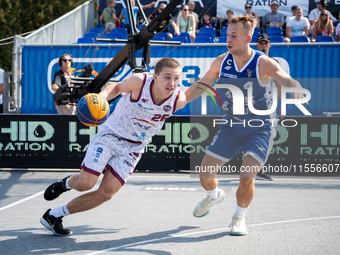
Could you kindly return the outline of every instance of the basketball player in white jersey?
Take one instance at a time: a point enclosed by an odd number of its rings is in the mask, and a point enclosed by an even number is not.
[[[48,209],[39,222],[58,236],[67,236],[72,234],[71,230],[63,228],[62,218],[67,215],[92,209],[111,199],[115,193],[119,191],[133,171],[151,138],[161,129],[166,119],[170,117],[175,111],[184,107],[186,103],[186,96],[178,87],[181,71],[180,63],[171,58],[164,58],[156,62],[154,76],[147,73],[137,73],[123,81],[106,87],[100,94],[107,100],[114,98],[120,94],[125,93],[118,103],[114,111],[99,130],[90,143],[79,174],[74,174],[50,185],[46,190],[44,196],[46,200],[53,200],[66,191],[73,189],[80,191],[87,191],[94,187],[100,174],[105,173],[100,186],[96,191],[84,194],[63,205],[53,209]]]
[[[245,104],[244,115],[232,115],[234,103],[243,99],[232,94],[229,89],[221,89],[221,94],[216,90],[223,103],[222,108],[226,114],[224,118],[226,122],[220,126],[220,130],[215,136],[205,155],[201,164],[199,174],[201,184],[208,194],[199,202],[193,212],[194,217],[202,217],[207,215],[214,204],[221,202],[225,196],[224,191],[218,188],[218,181],[215,170],[222,169],[223,165],[239,153],[243,152],[243,159],[240,171],[239,186],[236,193],[237,207],[230,225],[232,235],[244,235],[248,234],[245,222],[245,215],[255,193],[254,179],[257,172],[265,162],[271,149],[277,128],[265,119],[277,119],[277,115],[265,110],[271,109],[273,89],[270,81],[272,77],[285,87],[301,88],[301,85],[282,70],[277,62],[264,54],[249,47],[256,24],[255,20],[250,17],[240,16],[234,16],[230,21],[227,32],[227,52],[217,57],[212,63],[210,68],[201,80],[193,84],[185,93],[190,102],[202,94],[203,90],[210,86],[216,81],[221,84],[230,84],[236,86],[244,95],[248,95],[248,88],[252,90],[252,104],[255,109],[266,111],[267,115],[255,115],[250,111],[246,100]],[[242,123],[247,122],[251,119],[258,119],[266,124],[259,126],[253,122],[256,127],[245,125],[230,125],[231,121]],[[292,98],[303,98],[304,94],[295,92]]]

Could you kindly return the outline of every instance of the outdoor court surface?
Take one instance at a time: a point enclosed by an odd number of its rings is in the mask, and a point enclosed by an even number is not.
[[[225,191],[226,197],[223,202],[214,206],[208,216],[196,219],[192,214],[193,209],[205,193],[201,187],[198,178],[192,177],[187,173],[177,173],[137,172],[133,174],[123,188],[109,201],[96,209],[66,217],[63,222],[65,227],[72,229],[73,235],[66,237],[56,237],[38,221],[48,208],[53,208],[65,203],[81,193],[76,191],[66,192],[54,201],[44,201],[43,192],[48,185],[67,175],[71,171],[28,171],[16,170],[10,171],[0,170],[0,254],[37,254],[186,254],[314,254],[340,254],[340,177],[300,177],[278,176],[272,182],[264,181],[256,181],[256,195],[246,216],[249,235],[241,237],[231,236],[229,226],[236,204],[235,194],[238,184],[237,175],[229,175],[220,179],[219,187]]]

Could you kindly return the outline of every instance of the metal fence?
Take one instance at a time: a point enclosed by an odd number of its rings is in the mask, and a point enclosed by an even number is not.
[[[4,103],[4,113],[20,113],[21,105],[21,65],[22,57],[21,53],[23,45],[38,45],[36,44],[44,45],[67,44],[76,43],[78,38],[82,37],[87,32],[95,26],[95,9],[94,0],[90,0],[54,21],[25,37],[17,35],[14,36],[14,43],[12,55],[12,72],[7,74],[8,76],[4,81],[4,98],[7,99]]]

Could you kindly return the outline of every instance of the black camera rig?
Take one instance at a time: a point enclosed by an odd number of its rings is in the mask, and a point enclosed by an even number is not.
[[[150,43],[155,44],[164,44],[179,45],[180,42],[149,41],[154,37],[156,31],[162,22],[183,0],[172,0],[162,12],[158,15],[149,23],[141,6],[139,0],[135,0],[144,20],[144,27],[139,31],[136,26],[134,19],[131,0],[125,0],[129,21],[131,34],[129,34],[127,40],[117,39],[96,39],[96,41],[119,42],[125,42],[126,44],[111,61],[95,78],[91,78],[92,72],[92,65],[89,64],[84,67],[82,73],[77,77],[73,77],[68,90],[66,90],[60,87],[54,95],[54,100],[58,105],[68,103],[71,101],[75,102],[88,93],[99,93],[104,85],[109,81],[118,82],[109,78],[113,77],[127,61],[130,67],[135,72],[142,72],[146,71],[150,63]],[[142,58],[142,62],[140,66],[137,65],[136,60],[136,52],[143,48]]]

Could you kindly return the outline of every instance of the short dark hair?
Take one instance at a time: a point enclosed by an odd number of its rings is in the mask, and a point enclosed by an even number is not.
[[[181,8],[181,10],[183,10],[185,6],[189,6],[187,5],[183,5]]]
[[[160,74],[162,71],[164,67],[167,67],[175,69],[177,68],[181,68],[179,62],[172,58],[163,58],[158,61],[157,62],[155,66],[154,73],[156,74]]]

